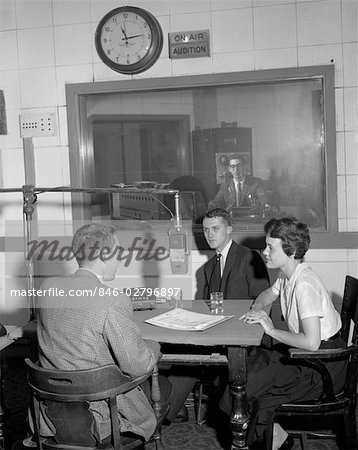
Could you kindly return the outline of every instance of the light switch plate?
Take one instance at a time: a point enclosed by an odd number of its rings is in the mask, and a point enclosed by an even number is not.
[[[20,115],[20,134],[21,138],[32,137],[51,136],[55,136],[57,132],[56,112],[48,112],[46,113],[25,113]]]

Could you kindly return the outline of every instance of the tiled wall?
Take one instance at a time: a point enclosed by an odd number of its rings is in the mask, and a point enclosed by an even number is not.
[[[142,0],[121,2],[117,0],[0,0],[0,87],[5,93],[8,127],[8,135],[0,136],[0,156],[3,184],[4,188],[18,188],[25,184],[23,145],[19,132],[19,114],[31,111],[56,112],[59,132],[53,137],[34,138],[36,179],[36,186],[57,186],[70,184],[65,91],[65,84],[129,78],[108,69],[96,54],[93,37],[96,24],[106,12],[123,4],[130,4],[145,8],[158,17],[166,37],[168,32],[195,29],[210,29],[212,57],[195,59],[169,60],[167,38],[160,58],[152,68],[134,78],[160,77],[328,64],[335,64],[336,82],[337,176],[340,232],[358,232],[358,85],[357,66],[358,44],[358,2],[353,0]],[[341,294],[345,273],[357,276],[358,270],[357,246],[351,249],[333,250],[310,250],[308,259],[323,278],[332,293]],[[71,220],[69,196],[64,194],[43,194],[40,198],[41,206],[38,213],[40,219]],[[5,234],[5,220],[22,220],[22,194],[1,194],[0,221],[1,236]],[[207,257],[193,252],[192,257],[193,274]],[[4,287],[5,269],[5,255],[0,255],[0,287]],[[0,293],[0,314],[5,306],[3,289]]]

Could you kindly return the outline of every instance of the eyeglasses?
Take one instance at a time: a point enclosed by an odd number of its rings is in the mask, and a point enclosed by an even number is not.
[[[245,166],[241,164],[231,164],[229,165],[230,169],[234,169],[238,167],[241,168]]]

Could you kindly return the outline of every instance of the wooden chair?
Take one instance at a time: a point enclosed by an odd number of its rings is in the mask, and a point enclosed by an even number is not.
[[[272,427],[274,422],[288,421],[292,426],[291,419],[294,419],[294,430],[287,430],[293,434],[298,433],[301,440],[301,447],[304,449],[308,436],[322,438],[337,437],[339,445],[344,444],[339,448],[354,449],[358,448],[356,416],[358,373],[358,280],[350,276],[346,276],[341,314],[342,324],[341,335],[347,344],[345,348],[317,350],[313,352],[292,348],[289,353],[291,358],[301,359],[314,366],[321,373],[323,384],[323,392],[319,399],[313,401],[282,404],[275,410],[275,416],[267,436],[267,448],[272,449]],[[337,358],[347,359],[348,365],[344,388],[341,392],[335,395],[332,381],[323,361],[331,360]],[[298,431],[296,427],[302,425],[302,419],[307,422],[307,427]],[[328,431],[334,428],[344,433],[333,434]],[[323,422],[325,426],[324,431],[318,429]],[[343,428],[337,419],[343,419]],[[327,423],[329,428],[326,429]]]
[[[161,425],[169,409],[169,405],[161,410],[158,374],[157,366],[149,373],[135,379],[125,376],[115,364],[86,370],[66,371],[45,369],[33,363],[28,358],[24,360],[27,364],[28,382],[32,392],[34,422],[38,448],[43,449],[132,449],[142,447],[144,442],[140,436],[120,434],[116,396],[127,392],[139,385],[148,378],[152,376],[152,392],[153,408],[157,418],[157,427],[153,435],[157,450],[163,450],[161,439]],[[109,404],[112,433],[104,442],[98,442],[92,431],[95,425],[94,419],[89,407],[89,402],[106,400]],[[39,428],[40,418],[40,402],[44,402],[46,406],[46,412],[57,431],[53,438],[40,438]]]

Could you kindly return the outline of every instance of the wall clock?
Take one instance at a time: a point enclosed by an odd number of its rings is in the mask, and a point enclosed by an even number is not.
[[[95,35],[95,43],[98,54],[104,63],[114,70],[121,73],[128,74],[137,74],[146,70],[152,66],[160,56],[163,44],[163,35],[161,27],[158,21],[152,14],[145,10],[137,7],[129,6],[124,6],[112,10],[105,15],[100,21],[97,27]]]

